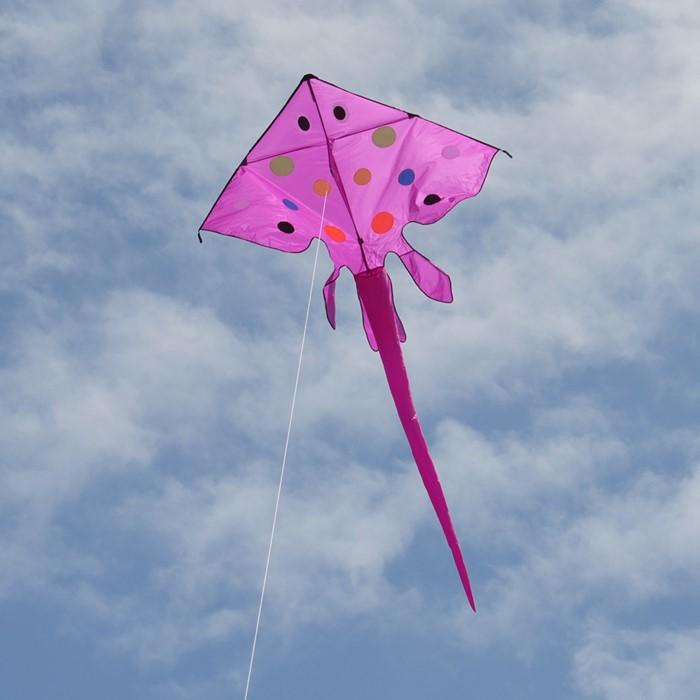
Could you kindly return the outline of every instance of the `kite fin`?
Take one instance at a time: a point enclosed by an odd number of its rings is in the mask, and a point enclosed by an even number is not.
[[[384,268],[377,268],[354,275],[363,311],[366,331],[369,324],[368,339],[375,342],[381,358],[395,405],[418,469],[450,548],[467,598],[472,609],[476,610],[471,585],[458,540],[449,513],[445,497],[413,404],[408,377],[401,350],[399,330],[393,302],[390,280]]]
[[[399,256],[402,262],[411,276],[414,282],[425,295],[434,300],[447,303],[451,303],[453,299],[450,277],[427,258],[413,249]]]
[[[324,285],[323,292],[327,319],[332,328],[336,329],[336,318],[335,291],[336,281],[340,273],[340,269],[336,267],[331,274]]]

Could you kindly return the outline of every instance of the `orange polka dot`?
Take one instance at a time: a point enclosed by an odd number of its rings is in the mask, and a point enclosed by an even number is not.
[[[378,212],[372,220],[371,226],[373,231],[378,234],[384,234],[391,230],[394,224],[394,218],[392,214],[388,212]]]
[[[330,225],[325,225],[323,230],[333,241],[338,242],[342,242],[346,240],[346,236],[344,232],[340,228]]]
[[[331,190],[331,185],[327,180],[323,179],[317,179],[313,184],[313,192],[319,196],[323,197],[329,194]]]
[[[355,183],[362,186],[367,184],[370,182],[372,175],[370,171],[366,168],[359,168],[354,174],[353,178]]]

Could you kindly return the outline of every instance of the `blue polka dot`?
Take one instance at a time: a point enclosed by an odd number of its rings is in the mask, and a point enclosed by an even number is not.
[[[298,206],[292,201],[286,198],[282,200],[282,201],[285,206],[291,210],[296,211],[298,210]]]
[[[415,172],[411,169],[405,169],[401,171],[398,177],[399,184],[406,186],[410,185],[414,182],[415,176]]]

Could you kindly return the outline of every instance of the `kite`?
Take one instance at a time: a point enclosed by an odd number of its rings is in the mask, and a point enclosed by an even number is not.
[[[355,279],[366,334],[371,348],[379,353],[397,412],[420,474],[446,538],[471,609],[476,609],[466,566],[448,510],[448,506],[413,404],[400,344],[407,336],[395,308],[390,278],[384,268],[386,255],[395,252],[420,290],[432,300],[452,302],[451,278],[407,243],[402,231],[407,223],[433,224],[461,201],[479,194],[495,154],[506,151],[413,114],[355,94],[308,73],[229,179],[198,231],[219,233],[286,252],[303,253],[318,237],[325,245],[335,268],[322,289],[328,321],[335,328],[335,284],[342,268],[348,268]]]

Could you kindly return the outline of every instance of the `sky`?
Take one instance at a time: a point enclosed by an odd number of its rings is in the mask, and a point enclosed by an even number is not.
[[[497,156],[482,192],[432,226],[407,226],[407,240],[452,276],[454,304],[434,304],[418,291],[394,257],[387,264],[408,338],[404,350],[416,401],[470,570],[478,611],[472,614],[394,413],[378,357],[366,345],[352,279],[345,273],[337,283],[338,329],[329,329],[320,290],[332,266],[324,256],[319,263],[269,583],[249,698],[353,699],[692,700],[700,686],[700,400],[699,235],[700,12],[696,0],[577,2],[494,0],[107,2],[6,2],[0,14],[1,153],[0,208],[0,695],[11,700],[214,700],[242,697],[314,254],[287,255],[211,233],[199,245],[195,232],[225,181],[306,72],[505,148],[515,157]]]

